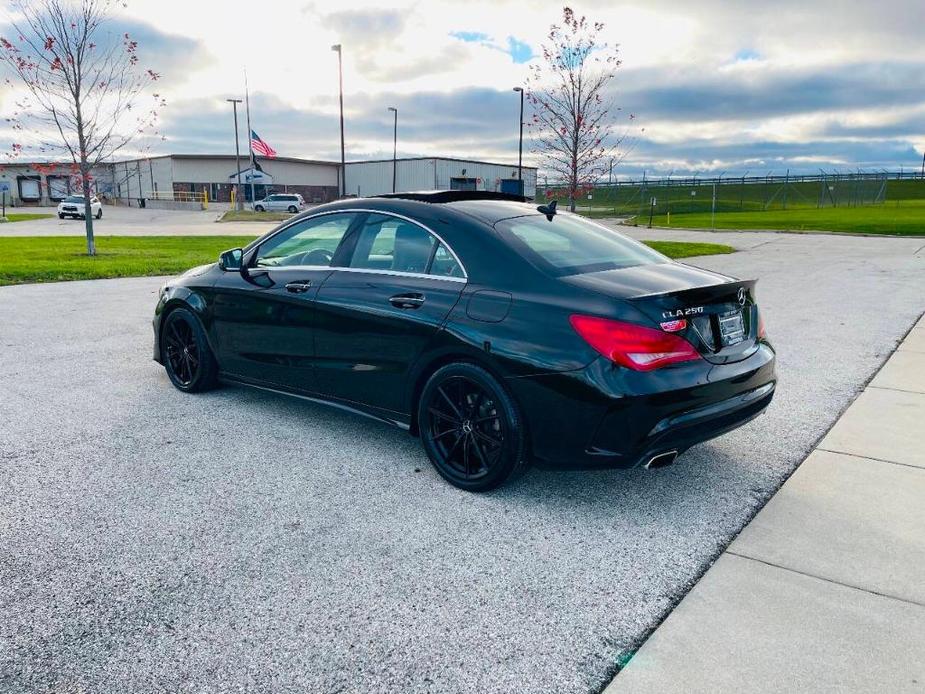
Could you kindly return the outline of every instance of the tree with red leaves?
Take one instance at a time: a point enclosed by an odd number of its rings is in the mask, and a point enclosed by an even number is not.
[[[626,152],[619,152],[628,132],[615,133],[615,116],[622,110],[614,105],[609,88],[621,64],[618,48],[599,40],[605,26],[601,23],[591,23],[583,16],[577,18],[571,8],[563,7],[563,24],[551,26],[547,43],[542,46],[543,62],[532,65],[527,80],[527,98],[534,112],[527,124],[533,135],[535,152],[541,156],[541,166],[562,183],[571,209],[574,213],[576,200],[606,173],[612,161],[618,161]]]
[[[28,98],[17,102],[17,111],[10,120],[15,130],[24,132],[28,127],[36,141],[36,145],[13,144],[13,156],[20,156],[30,149],[70,159],[74,178],[82,191],[86,210],[90,210],[92,172],[96,166],[112,157],[138,136],[155,126],[158,110],[166,104],[159,94],[151,94],[152,102],[141,103],[147,90],[161,75],[139,65],[138,44],[127,34],[114,32],[106,26],[117,0],[14,0],[11,36],[0,38],[0,57],[27,88]],[[86,216],[87,254],[96,255],[92,214]]]

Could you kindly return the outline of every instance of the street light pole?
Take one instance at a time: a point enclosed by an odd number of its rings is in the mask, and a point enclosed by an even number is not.
[[[397,167],[397,118],[398,110],[394,107],[388,107],[388,110],[394,113],[393,147],[393,170],[392,193],[396,193]]]
[[[342,48],[341,44],[336,44],[331,46],[331,50],[337,52],[338,56],[339,94],[340,118],[341,161],[340,180],[340,196],[345,197],[345,150],[344,127],[343,90],[342,63]]]
[[[514,87],[513,91],[520,93],[520,107],[519,130],[519,143],[518,166],[518,179],[520,182],[520,194],[524,195],[522,173],[522,159],[523,137],[523,117],[524,91],[522,87]]]
[[[236,201],[236,209],[243,210],[241,174],[240,162],[239,139],[237,112],[237,104],[241,103],[242,99],[226,99],[226,101],[233,103],[235,138],[236,164],[237,178]]]

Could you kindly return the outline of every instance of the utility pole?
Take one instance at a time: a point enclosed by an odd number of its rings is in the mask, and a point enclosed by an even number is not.
[[[789,168],[787,168],[784,186],[783,205],[783,209],[786,210],[787,208],[787,198],[789,183]]]
[[[236,164],[237,177],[236,198],[236,210],[243,210],[243,202],[241,176],[239,137],[237,110],[237,105],[243,101],[239,99],[226,99],[226,101],[233,103],[235,140]]]
[[[715,220],[716,198],[716,180],[714,179],[712,186],[712,196],[711,219],[711,230],[715,230]]]
[[[253,205],[256,202],[254,178],[256,174],[257,167],[253,149],[253,132],[251,125],[249,107],[249,91],[248,87],[246,69],[244,70],[245,83],[245,101],[247,121],[248,137],[249,150],[251,166],[250,183],[251,201]]]
[[[513,92],[519,92],[520,96],[519,138],[518,171],[518,177],[520,189],[519,194],[524,195],[524,190],[522,174],[522,160],[523,138],[523,118],[524,92],[523,88],[518,86],[513,88]]]
[[[337,52],[338,56],[339,103],[340,107],[340,130],[341,152],[340,193],[341,198],[345,196],[345,149],[344,126],[343,93],[342,60],[342,44],[336,44],[331,46],[331,50]]]
[[[923,154],[923,159],[921,175],[922,179],[925,180],[925,154]]]
[[[397,118],[398,112],[397,108],[389,106],[388,110],[394,113],[393,147],[393,170],[392,193],[396,193],[397,169]]]

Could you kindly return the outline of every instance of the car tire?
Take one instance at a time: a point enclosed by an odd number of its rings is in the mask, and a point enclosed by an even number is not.
[[[294,214],[298,212],[298,208],[294,205],[290,205],[288,208],[288,212]]]
[[[218,365],[209,345],[203,328],[199,320],[189,309],[178,308],[171,311],[163,321],[160,333],[160,346],[162,362],[173,385],[182,392],[202,392],[215,387],[218,382]]]
[[[82,220],[86,219],[86,218],[85,214],[81,214],[77,216],[77,218]]]
[[[265,210],[263,206],[261,205],[255,205],[255,208],[254,208],[256,212],[264,212]]]
[[[425,451],[439,474],[452,485],[469,492],[485,492],[497,487],[527,468],[525,425],[517,405],[501,382],[483,368],[472,363],[460,362],[443,366],[432,374],[423,388],[417,406],[417,419],[420,436]]]
[[[103,214],[102,209],[101,209],[96,213],[95,218],[98,220],[102,218]]]
[[[66,215],[59,213],[58,215],[59,219],[65,219]]]

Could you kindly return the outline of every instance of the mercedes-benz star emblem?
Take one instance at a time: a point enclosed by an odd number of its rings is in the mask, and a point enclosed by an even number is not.
[[[745,288],[739,288],[737,298],[740,306],[745,306],[747,296]]]

